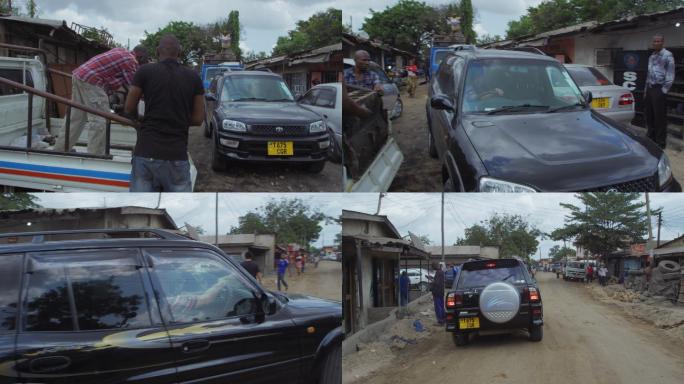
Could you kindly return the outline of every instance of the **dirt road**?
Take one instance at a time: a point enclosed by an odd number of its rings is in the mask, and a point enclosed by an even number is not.
[[[350,366],[349,361],[355,361],[353,354],[343,357],[344,383],[419,383],[423,384],[452,382],[479,383],[609,383],[682,383],[684,378],[684,344],[667,337],[663,331],[633,318],[628,318],[614,305],[600,303],[592,298],[581,283],[566,282],[550,273],[538,273],[544,305],[544,339],[537,343],[528,341],[526,334],[484,336],[473,339],[470,345],[460,348],[455,347],[450,336],[440,328],[432,327],[430,336],[404,348],[378,370],[366,377],[358,377],[358,372],[365,372],[362,366]]]
[[[321,173],[309,173],[300,166],[241,164],[234,166],[224,173],[214,172],[211,167],[211,152],[212,148],[211,139],[204,137],[202,127],[191,127],[189,137],[189,150],[198,172],[198,176],[194,192],[339,192],[343,191],[342,182],[342,169],[341,165],[328,162]]]
[[[295,274],[291,277],[286,276],[286,281],[289,285],[287,293],[299,293],[334,300],[341,301],[342,273],[342,268],[340,262],[324,260],[320,262],[318,268],[314,268],[313,264],[307,264],[304,273],[298,276]],[[267,289],[276,290],[277,288],[275,275],[269,275],[263,279],[263,284]]]
[[[430,158],[427,150],[428,146],[427,125],[425,108],[427,97],[427,85],[418,85],[415,98],[410,98],[405,91],[401,96],[404,108],[402,115],[398,118],[392,121],[393,132],[405,158],[404,162],[390,187],[390,191],[405,192],[442,192],[441,166],[438,160]]]

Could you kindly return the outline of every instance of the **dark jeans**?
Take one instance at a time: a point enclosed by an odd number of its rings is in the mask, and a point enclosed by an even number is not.
[[[400,306],[406,306],[408,302],[408,294],[407,292],[405,293],[401,293],[400,298]]]
[[[286,289],[286,290],[288,289],[288,285],[286,281],[285,280],[285,273],[278,273],[277,276],[277,287],[280,292],[281,288],[281,283]]]
[[[667,131],[667,115],[666,94],[663,93],[661,86],[652,87],[648,86],[645,97],[645,117],[647,129],[647,136],[663,149],[666,147]]]
[[[433,294],[433,298],[436,317],[438,323],[443,324],[445,323],[445,318],[444,299],[443,295],[437,295]]]
[[[175,161],[151,159],[134,156],[132,159],[132,167],[130,185],[130,192],[192,192],[192,188],[189,161],[185,160]]]

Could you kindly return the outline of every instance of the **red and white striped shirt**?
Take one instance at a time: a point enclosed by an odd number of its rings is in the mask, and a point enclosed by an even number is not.
[[[115,48],[111,50],[96,56],[86,62],[73,71],[73,76],[80,80],[104,89],[108,93],[115,91],[123,85],[128,86],[132,83],[133,77],[138,67],[135,57],[131,52],[123,48]]]

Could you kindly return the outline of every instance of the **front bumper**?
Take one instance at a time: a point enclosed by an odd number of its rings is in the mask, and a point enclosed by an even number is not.
[[[333,144],[329,133],[325,132],[320,134],[308,136],[260,136],[231,133],[222,131],[218,133],[218,142],[215,144],[219,153],[230,160],[256,162],[283,162],[312,163],[326,160]],[[269,156],[267,148],[269,142],[293,142],[293,155],[289,156]],[[223,145],[228,142],[238,143],[236,147]]]

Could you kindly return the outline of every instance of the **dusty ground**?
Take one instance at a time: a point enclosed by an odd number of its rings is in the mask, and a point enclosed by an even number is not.
[[[427,127],[425,107],[427,98],[427,85],[418,85],[415,97],[411,99],[406,91],[401,96],[404,108],[402,115],[398,118],[392,121],[392,128],[396,139],[404,155],[405,159],[391,186],[389,191],[406,192],[442,192],[441,166],[438,160],[430,158],[427,151],[428,145]]]
[[[453,382],[486,383],[616,383],[681,383],[684,376],[684,343],[674,338],[665,331],[640,320],[627,316],[617,306],[594,299],[585,284],[566,282],[550,273],[538,273],[538,278],[544,303],[544,339],[538,343],[528,341],[525,333],[477,337],[469,345],[461,348],[455,347],[450,336],[441,328],[428,325],[430,335],[426,338],[412,337],[414,343],[405,343],[401,349],[386,343],[363,345],[361,351],[343,357],[343,383],[418,383],[423,384]],[[425,319],[423,323],[431,324],[434,320]],[[424,307],[429,312],[429,302]],[[363,353],[364,359],[358,358]]]
[[[410,98],[406,92],[401,93],[404,109],[402,116],[392,121],[392,125],[395,136],[404,155],[405,159],[390,189],[395,192],[442,192],[440,164],[438,160],[430,158],[428,152],[427,125],[425,107],[427,99],[427,84],[417,86],[416,98]],[[674,176],[680,183],[684,183],[684,143],[680,140],[672,140],[669,137],[667,153],[670,160]],[[646,131],[642,129],[644,136]]]
[[[342,268],[340,262],[323,260],[319,262],[318,268],[314,268],[313,264],[307,264],[304,273],[298,276],[295,274],[291,277],[286,276],[285,280],[289,286],[287,293],[299,293],[334,300],[341,301],[342,281]],[[277,290],[276,275],[267,275],[263,280],[263,286],[270,290]]]
[[[225,173],[214,172],[211,168],[211,139],[204,137],[202,127],[191,127],[189,138],[189,151],[198,171],[198,176],[194,192],[342,192],[342,169],[341,165],[328,162],[322,172],[317,174],[307,172],[300,166],[240,164],[231,168]]]

